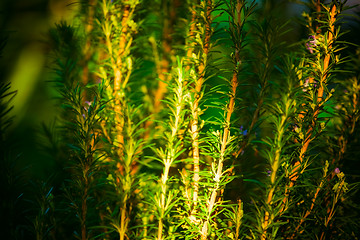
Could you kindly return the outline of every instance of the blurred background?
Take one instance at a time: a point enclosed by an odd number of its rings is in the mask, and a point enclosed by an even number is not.
[[[8,130],[8,138],[15,148],[21,150],[21,156],[18,157],[18,166],[29,166],[27,174],[30,179],[47,177],[53,164],[39,149],[37,134],[43,124],[49,125],[55,119],[54,99],[55,93],[50,82],[52,80],[50,62],[48,58],[49,48],[47,44],[47,36],[49,28],[53,27],[58,21],[71,21],[76,12],[77,4],[70,0],[4,0],[0,2],[0,26],[1,36],[7,38],[7,41],[0,60],[0,81],[6,82],[11,82],[11,89],[17,91],[15,98],[12,99],[11,104],[13,107],[10,114],[14,118],[12,124]]]

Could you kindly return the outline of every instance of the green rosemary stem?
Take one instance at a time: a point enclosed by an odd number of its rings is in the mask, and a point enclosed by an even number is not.
[[[299,160],[294,163],[292,171],[290,175],[290,182],[286,189],[285,195],[283,199],[284,206],[282,212],[286,209],[286,203],[288,200],[290,190],[294,185],[296,181],[299,176],[299,170],[304,158],[310,143],[313,139],[312,137],[313,133],[320,110],[320,106],[324,104],[323,98],[324,92],[324,85],[326,85],[326,81],[329,73],[329,67],[331,55],[331,51],[334,41],[335,25],[337,10],[336,4],[333,4],[331,8],[330,15],[329,26],[329,30],[327,34],[327,48],[323,62],[323,67],[319,68],[320,74],[320,80],[319,87],[317,93],[317,97],[316,101],[318,105],[312,116],[312,124],[307,131],[304,142],[302,144],[300,151]],[[303,118],[303,114],[300,114],[299,117],[301,119]]]
[[[120,70],[118,64],[121,64],[121,56],[117,56],[117,60],[114,59],[115,52],[114,52],[117,46],[113,46],[112,38],[111,37],[114,27],[111,21],[108,16],[111,14],[111,7],[106,0],[103,0],[102,5],[102,10],[104,21],[101,26],[105,37],[105,44],[107,48],[108,56],[110,60],[112,69],[113,69],[114,81],[113,87],[109,85],[109,87],[113,92],[113,96],[115,100],[113,105],[115,114],[115,124],[117,132],[116,136],[116,140],[113,142],[118,145],[118,149],[117,153],[120,158],[122,155],[121,150],[121,146],[124,141],[122,134],[123,125],[121,116],[121,95],[120,90],[121,79],[122,75]],[[104,74],[105,79],[107,79],[107,73]],[[124,41],[123,38],[120,40]]]
[[[236,224],[235,240],[239,239],[240,236],[239,231],[240,233],[240,227],[242,223],[243,213],[244,215],[243,208],[243,204],[241,200],[239,198],[238,203],[237,211],[235,224]]]
[[[194,94],[195,98],[194,102],[191,106],[192,118],[190,129],[191,129],[192,141],[192,148],[194,165],[193,188],[193,202],[194,208],[197,204],[199,187],[199,182],[200,178],[199,176],[200,168],[199,164],[200,162],[199,139],[199,118],[201,111],[199,107],[199,103],[202,98],[201,92],[203,84],[205,80],[205,70],[207,63],[207,57],[209,52],[210,46],[210,39],[212,32],[211,24],[212,22],[211,16],[212,10],[212,0],[208,0],[206,6],[205,13],[205,36],[204,43],[200,45],[204,46],[203,47],[199,66],[198,67],[198,77],[195,83]],[[196,209],[193,210],[196,211]]]
[[[122,57],[126,54],[125,49],[127,44],[131,43],[132,39],[127,38],[128,32],[127,34],[128,28],[128,22],[131,17],[132,13],[130,5],[125,5],[122,9],[121,32],[119,39],[119,47],[118,51],[116,55],[117,57],[115,66],[113,66],[114,70],[114,86],[113,91],[114,100],[115,108],[114,106],[115,118],[115,127],[117,131],[117,143],[119,144],[118,153],[119,158],[121,158],[123,154],[122,151],[122,145],[124,144],[124,140],[123,131],[124,123],[122,115],[122,98],[123,92],[122,94],[123,75],[125,71],[122,71],[123,66],[123,62]]]
[[[173,99],[170,99],[171,104],[170,108],[173,115],[170,117],[169,124],[170,128],[168,133],[165,134],[167,142],[166,149],[164,150],[158,150],[158,155],[162,158],[161,160],[164,165],[163,172],[160,181],[160,186],[161,190],[160,195],[160,199],[158,199],[159,214],[158,218],[158,225],[157,240],[163,240],[163,233],[165,213],[170,211],[171,206],[170,202],[175,199],[172,199],[172,193],[168,194],[168,190],[169,172],[172,165],[178,155],[182,151],[181,146],[182,140],[177,137],[178,134],[182,126],[185,112],[184,109],[186,98],[185,79],[183,75],[183,67],[181,62],[179,61],[177,69],[176,85],[174,86],[174,90]]]
[[[235,102],[238,84],[238,76],[241,66],[240,54],[243,49],[244,43],[244,39],[247,34],[243,32],[244,25],[252,12],[254,6],[252,3],[248,8],[246,5],[246,1],[241,0],[237,0],[228,4],[229,10],[229,20],[230,36],[233,42],[234,52],[232,56],[233,63],[234,63],[232,76],[230,82],[230,86],[229,101],[226,106],[224,112],[224,120],[223,124],[224,128],[222,135],[219,135],[219,140],[220,146],[218,160],[214,159],[213,166],[216,166],[216,171],[214,170],[214,185],[210,195],[210,198],[207,203],[206,215],[206,220],[203,224],[201,230],[201,240],[207,240],[209,230],[208,228],[209,222],[218,198],[220,188],[221,177],[224,175],[224,162],[229,144],[232,139],[230,131],[231,125],[231,118],[235,108]],[[240,223],[236,222],[236,230],[238,234]],[[231,172],[233,168],[229,168],[229,172]]]
[[[196,41],[194,41],[197,28],[196,24],[198,24],[198,15],[196,9],[198,1],[189,2],[189,10],[191,14],[191,19],[188,25],[185,41],[186,57],[184,62],[185,68],[185,72],[190,76],[191,80],[196,82],[197,75],[195,71],[196,68],[195,63],[194,52],[196,44]],[[194,177],[193,175],[193,180],[197,178],[196,183],[192,184],[188,179],[189,175],[186,169],[184,167],[182,170],[182,180],[185,188],[186,204],[192,213],[195,213],[194,210],[196,206],[192,204],[197,204],[197,202],[193,199],[197,199],[199,186],[198,185],[199,177]],[[197,147],[198,142],[194,142],[197,137],[198,139],[199,129],[193,127],[193,121],[198,120],[197,111],[194,106],[197,99],[197,94],[193,87],[191,92],[195,92],[194,97],[190,97],[189,102],[192,118],[190,121],[190,133],[192,140],[192,147]],[[201,153],[192,150],[194,159],[199,159]],[[192,191],[192,189],[197,189],[196,191]],[[194,164],[194,169],[197,167]],[[194,186],[189,187],[190,184]],[[195,170],[193,171],[199,172]]]
[[[330,50],[332,49],[334,35],[333,34],[335,29],[335,25],[334,25],[336,20],[335,15],[336,17],[336,6],[335,3],[332,7],[330,14],[330,23],[329,21],[330,28],[327,39],[328,48],[327,52],[323,61],[323,64],[319,86],[317,94],[317,102],[318,104],[322,104],[323,97],[324,93],[324,84],[326,84],[327,77],[329,70],[329,66],[331,54]],[[312,140],[311,136],[314,128],[315,123],[319,114],[320,108],[318,107],[315,111],[313,115],[313,125],[308,129],[306,138],[300,152],[299,161],[294,164],[295,168],[294,167],[293,173],[297,172],[299,166],[302,162],[309,145]],[[290,176],[292,182],[295,182],[298,176],[297,175],[294,175]]]
[[[215,205],[217,196],[218,196],[219,184],[220,179],[223,174],[223,163],[225,159],[225,155],[226,149],[230,139],[230,126],[232,113],[234,112],[235,106],[235,102],[236,92],[238,84],[238,74],[237,69],[235,69],[232,76],[231,83],[231,87],[230,100],[225,111],[225,123],[224,130],[220,144],[220,156],[217,165],[217,170],[215,174],[216,184],[211,193],[210,199],[207,205],[207,218],[202,227],[201,232],[201,240],[206,240],[208,233],[208,225],[212,211]],[[237,55],[236,59],[239,59],[238,53]]]
[[[348,144],[349,139],[347,135],[352,135],[354,131],[355,127],[360,115],[358,114],[359,96],[358,98],[360,87],[357,79],[355,76],[350,79],[351,85],[347,89],[350,93],[349,95],[351,99],[348,103],[348,109],[346,109],[345,115],[337,129],[341,130],[341,135],[337,139],[338,146],[339,148],[338,155],[333,157],[331,164],[333,166],[338,165],[343,158]],[[333,207],[330,202],[332,197],[328,191],[324,201],[326,203],[327,209],[328,214],[332,212]],[[332,171],[329,177],[327,179],[329,183],[334,179],[337,174],[335,171]]]
[[[101,124],[103,135],[107,138],[112,150],[115,154],[117,159],[115,172],[116,180],[115,186],[120,194],[121,199],[119,209],[120,223],[113,223],[118,232],[120,240],[125,239],[128,231],[129,218],[130,214],[129,200],[131,194],[133,178],[132,167],[135,174],[137,168],[132,166],[135,161],[134,142],[134,135],[133,124],[125,121],[130,118],[129,108],[125,91],[132,72],[132,59],[130,55],[130,47],[133,41],[134,30],[136,27],[135,23],[132,21],[135,9],[139,2],[120,1],[113,3],[109,1],[103,0],[101,4],[102,16],[101,28],[104,35],[104,41],[107,51],[107,58],[108,64],[100,68],[100,77],[105,81],[107,98],[112,101],[109,102],[109,114],[114,122],[113,125],[107,124],[103,121]],[[105,126],[110,126],[109,131]],[[111,156],[108,156],[111,162]]]
[[[305,221],[308,216],[309,216],[313,209],[314,208],[317,197],[320,191],[323,187],[324,183],[325,183],[329,165],[328,161],[326,161],[326,163],[323,169],[323,176],[316,190],[312,199],[311,200],[311,204],[310,208],[306,210],[305,214],[301,217],[300,221],[297,225],[292,235],[289,239],[294,239],[303,232],[303,230],[299,232],[299,229]]]
[[[196,4],[193,3],[191,9],[191,17],[190,26],[188,34],[188,36],[186,39],[187,43],[186,41],[187,50],[186,55],[188,59],[189,60],[193,58],[194,44],[196,43],[192,40],[195,38],[196,31],[196,27],[198,15],[195,8],[196,8]],[[187,62],[186,71],[189,71],[191,67],[189,62]],[[196,2],[198,2],[197,0]]]
[[[276,48],[272,45],[272,41],[267,40],[267,36],[263,36],[262,39],[264,43],[264,53],[260,54],[264,56],[263,59],[266,60],[262,63],[265,67],[264,72],[259,74],[261,89],[258,97],[257,102],[256,108],[253,114],[251,122],[249,126],[247,134],[243,140],[239,149],[234,155],[236,159],[245,149],[248,145],[253,131],[260,116],[262,108],[264,103],[264,99],[266,96],[268,85],[270,78],[269,74],[271,67],[272,63],[270,58],[268,58],[269,55],[274,54],[271,50]],[[253,6],[246,10],[246,1],[242,0],[237,0],[236,8],[237,18],[233,17],[236,21],[237,25],[233,32],[241,36],[244,26],[244,25],[249,17],[253,12]],[[242,50],[242,44],[244,43],[238,42],[233,40],[235,46],[237,46],[238,51]],[[241,16],[241,12],[244,12],[244,16],[242,20]],[[275,36],[279,33],[270,33],[271,35]],[[262,29],[263,33],[261,34],[267,34],[264,29]],[[241,39],[242,42],[245,39]]]
[[[163,174],[161,178],[161,196],[160,203],[161,209],[160,216],[158,224],[158,234],[157,238],[158,240],[162,240],[163,230],[163,219],[165,214],[166,202],[167,184],[170,167],[173,160],[168,156],[168,160],[167,158],[164,163],[165,165]]]
[[[296,104],[294,100],[289,97],[289,95],[284,95],[282,98],[282,102],[276,105],[275,114],[273,121],[276,131],[275,138],[271,144],[272,148],[269,154],[267,154],[269,162],[271,167],[270,182],[270,188],[267,193],[265,204],[265,215],[263,219],[261,224],[262,232],[261,239],[263,240],[267,239],[267,231],[270,225],[272,226],[275,217],[279,214],[273,208],[276,191],[278,187],[277,183],[277,173],[280,166],[283,160],[282,151],[283,153],[283,147],[286,143],[286,132],[288,123],[288,119],[294,114]],[[273,233],[278,231],[274,230]],[[279,117],[275,116],[278,115]]]
[[[89,82],[89,68],[88,63],[92,55],[92,51],[91,42],[92,42],[91,33],[93,29],[94,13],[95,13],[94,8],[96,4],[96,0],[91,0],[87,8],[87,14],[85,17],[85,30],[87,38],[85,45],[82,51],[84,58],[82,62],[82,82],[85,87]],[[89,175],[88,171],[90,167],[85,163],[83,176],[84,180],[84,192],[82,197],[81,220],[81,236],[82,240],[87,239],[87,229],[86,224],[87,210],[88,208],[87,203],[89,187],[89,181],[88,177]],[[85,88],[82,92],[82,98],[84,102],[87,100],[87,92]]]
[[[109,18],[114,10],[115,6],[110,6],[106,0],[103,0],[102,7],[104,22],[101,26],[105,36],[105,44],[107,48],[108,54],[111,64],[113,78],[112,96],[114,100],[114,104],[113,104],[115,116],[116,140],[114,141],[117,145],[117,155],[121,158],[123,154],[122,151],[122,146],[124,143],[123,129],[124,125],[123,116],[122,118],[123,104],[124,90],[132,71],[131,66],[132,66],[131,59],[127,59],[127,64],[124,64],[123,59],[129,55],[129,48],[133,40],[131,32],[129,32],[129,24],[133,16],[134,10],[134,6],[127,4],[123,5],[121,9],[121,21],[119,22],[114,18]],[[119,34],[117,46],[112,38],[113,32],[119,30],[115,28],[120,28],[121,30]]]
[[[122,204],[121,215],[120,230],[119,234],[120,236],[120,240],[124,240],[125,238],[126,233],[128,224],[128,221],[126,220],[127,208],[126,206],[127,200],[125,197]]]

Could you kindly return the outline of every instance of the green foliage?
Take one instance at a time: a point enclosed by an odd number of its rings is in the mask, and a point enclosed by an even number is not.
[[[287,8],[280,4],[275,7],[273,1],[265,1],[261,4],[244,0],[158,1],[91,0],[82,4],[73,22],[61,22],[49,31],[49,45],[51,49],[49,64],[53,73],[53,86],[57,91],[58,119],[52,127],[44,127],[45,138],[50,143],[44,147],[52,152],[60,169],[51,180],[40,183],[31,206],[38,208],[29,216],[32,236],[38,239],[195,239],[355,239],[360,224],[353,219],[359,218],[359,172],[353,169],[352,164],[358,164],[358,149],[360,82],[359,67],[360,51],[348,52],[346,47],[357,45],[343,40],[346,36],[340,21],[346,3],[337,1],[304,3],[303,26],[293,26],[294,20],[279,13]],[[16,94],[5,84],[0,86],[0,141],[5,141],[5,129],[10,125],[8,98]],[[297,40],[288,36],[300,30],[304,32]]]

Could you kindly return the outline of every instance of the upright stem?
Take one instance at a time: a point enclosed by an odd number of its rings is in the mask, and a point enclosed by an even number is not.
[[[92,54],[91,47],[91,31],[93,30],[94,12],[94,8],[96,4],[96,0],[90,0],[88,8],[88,13],[86,17],[85,30],[87,36],[86,43],[83,49],[84,59],[82,63],[83,67],[82,76],[82,82],[85,87],[89,83],[89,73],[88,62],[90,59]],[[89,180],[87,174],[89,167],[86,163],[83,170],[84,171],[83,175],[84,179],[84,190],[82,198],[81,208],[81,240],[87,240],[87,229],[86,225],[87,209],[88,208],[87,204],[89,185]],[[86,88],[82,93],[83,102],[87,99],[86,93],[87,95]]]
[[[299,223],[293,232],[292,237],[291,235],[290,239],[295,239],[296,235],[299,234],[298,231],[301,226],[312,211],[315,205],[316,200],[319,193],[322,188],[325,181],[328,170],[328,165],[329,167],[328,161],[324,169],[323,177],[311,201],[311,205],[309,209],[305,212],[304,216],[301,217],[301,219]],[[301,230],[300,234],[302,232]]]
[[[115,121],[117,133],[116,136],[117,143],[119,144],[117,154],[120,160],[123,158],[123,154],[124,137],[123,133],[124,125],[124,119],[123,112],[126,112],[122,109],[123,103],[123,77],[124,73],[125,73],[123,64],[122,59],[126,53],[126,47],[130,40],[132,39],[128,39],[128,23],[131,17],[133,11],[130,7],[130,5],[124,5],[123,10],[121,24],[122,29],[121,31],[120,38],[119,47],[117,55],[115,72],[114,85],[114,90],[113,94],[115,101],[115,106],[114,110],[115,114]],[[124,240],[127,229],[127,206],[128,192],[126,188],[123,194],[124,194],[124,198],[122,202],[120,220],[120,240]],[[125,179],[129,173],[128,166],[125,166]],[[124,166],[119,165],[120,169],[120,174]]]
[[[170,118],[171,134],[168,135],[166,150],[162,160],[164,167],[163,173],[161,177],[161,181],[160,183],[161,187],[160,198],[158,203],[160,210],[158,222],[158,227],[157,240],[163,240],[163,220],[165,216],[165,213],[169,207],[167,204],[167,187],[169,175],[170,168],[174,161],[176,155],[179,150],[179,141],[177,138],[181,125],[183,118],[184,94],[185,96],[184,81],[182,65],[179,62],[178,71],[178,78],[176,81],[177,85],[174,91],[174,106],[172,106],[173,117]]]
[[[283,134],[285,133],[285,122],[288,116],[286,115],[287,111],[285,109],[284,113],[285,112],[281,117],[281,119],[279,127],[277,130],[277,134],[274,145],[275,144],[276,145],[273,159],[272,160],[271,169],[272,169],[270,178],[271,182],[271,186],[269,191],[268,192],[266,201],[266,205],[270,208],[271,208],[272,203],[276,185],[275,184],[277,171],[280,165],[280,160],[282,149]],[[272,223],[272,219],[270,219],[270,212],[266,209],[264,220],[262,224],[263,233],[262,234],[261,239],[264,240],[266,239],[266,235],[268,226]],[[291,101],[287,101],[285,106],[287,110],[288,109],[291,108],[290,103],[291,105]]]
[[[126,114],[125,103],[125,91],[124,91],[132,71],[131,59],[127,58],[127,64],[124,64],[124,60],[129,54],[129,49],[133,40],[131,30],[129,27],[134,11],[134,7],[128,3],[124,5],[103,0],[102,3],[102,9],[104,21],[101,26],[105,36],[105,42],[112,71],[112,75],[108,76],[105,71],[104,78],[108,78],[110,94],[109,98],[113,100],[112,104],[114,116],[115,128],[114,135],[106,131],[105,122],[101,122],[102,129],[105,136],[111,144],[116,155],[117,181],[123,198],[120,202],[120,226],[118,232],[121,240],[125,239],[129,218],[129,211],[127,205],[129,197],[129,191],[130,187],[121,185],[120,182],[125,182],[125,184],[129,184],[130,169],[124,155],[124,143],[125,145],[124,132],[125,123],[124,116]],[[116,12],[121,18],[119,19],[114,17]],[[113,84],[111,88],[110,81],[113,77]],[[114,38],[114,32],[118,35],[118,38]],[[132,140],[128,138],[127,145]],[[121,9],[116,8],[121,7]]]
[[[236,91],[238,84],[238,74],[237,70],[234,70],[233,75],[231,81],[231,94],[229,103],[227,106],[225,123],[226,123],[222,137],[221,141],[220,158],[217,166],[217,170],[216,175],[221,177],[223,170],[223,160],[224,162],[226,148],[229,140],[230,132],[230,127],[231,117],[235,107],[235,103]],[[218,187],[215,187],[212,191],[209,201],[207,205],[208,217],[206,221],[205,221],[201,230],[201,240],[206,240],[208,233],[208,226],[210,215],[215,205],[218,192]],[[236,58],[239,59],[238,53]]]
[[[195,9],[192,9],[191,12],[191,20],[189,32],[188,37],[191,41],[188,41],[187,43],[187,47],[188,47],[186,55],[189,60],[190,58],[191,60],[194,49],[194,44],[193,40],[195,36],[197,19],[197,13]],[[186,67],[186,71],[189,71],[190,69],[190,65],[189,63]],[[195,8],[195,6],[192,7]]]
[[[352,94],[351,109],[351,113],[347,112],[345,115],[345,119],[342,123],[341,134],[338,138],[337,142],[338,142],[339,151],[337,157],[334,156],[331,163],[331,166],[336,166],[341,160],[345,154],[349,138],[347,138],[346,133],[352,135],[354,131],[357,122],[359,118],[359,114],[356,114],[358,108],[359,100],[358,98],[360,86],[358,85],[356,77],[352,78],[353,84],[353,89],[354,93]],[[331,202],[331,194],[327,193],[324,201],[327,207],[327,214],[331,215],[330,214],[332,209]],[[336,175],[337,174],[333,171],[329,176],[327,180],[331,182]],[[321,236],[323,237],[324,232]]]
[[[127,198],[126,200],[127,195],[125,195],[125,198],[122,203],[120,224],[120,240],[124,240],[125,239],[125,235],[127,230],[127,212]]]
[[[301,164],[302,164],[309,145],[313,138],[312,137],[313,131],[316,125],[317,118],[320,112],[320,107],[323,103],[324,87],[328,76],[330,59],[331,55],[331,51],[334,40],[335,23],[336,19],[336,13],[337,9],[334,3],[331,8],[330,16],[330,20],[329,24],[330,28],[327,34],[327,41],[326,45],[328,46],[325,55],[323,62],[323,67],[321,70],[319,86],[317,93],[317,97],[316,101],[317,103],[317,107],[312,116],[313,121],[312,124],[307,131],[305,139],[301,147],[300,151],[299,160],[294,163],[292,171],[290,175],[290,181],[289,185],[286,189],[285,196],[283,199],[284,204],[281,212],[286,211],[285,207],[288,200],[290,190],[294,185],[296,181],[299,176],[299,171]]]
[[[122,148],[123,148],[124,140],[123,132],[124,122],[122,112],[122,91],[121,87],[123,79],[123,67],[122,58],[125,53],[125,49],[128,42],[127,41],[128,22],[130,18],[130,5],[125,5],[123,9],[123,13],[121,22],[122,30],[120,36],[119,48],[117,53],[116,64],[114,67],[114,85],[113,94],[115,101],[114,109],[115,115],[115,125],[117,132],[116,136],[117,144],[119,144],[118,150],[117,154],[120,159],[123,155]]]
[[[165,210],[167,186],[167,182],[170,168],[172,161],[168,155],[167,161],[166,159],[164,171],[161,180],[161,193],[160,197],[161,211],[159,220],[158,225],[158,235],[157,240],[162,240],[163,226],[163,221]]]
[[[191,109],[193,117],[191,124],[192,144],[194,167],[194,173],[193,180],[194,184],[193,189],[194,190],[193,195],[193,203],[196,207],[198,197],[199,185],[199,181],[200,177],[199,176],[200,169],[199,165],[200,161],[199,140],[199,114],[200,116],[199,102],[202,96],[200,94],[205,77],[205,70],[207,62],[207,58],[209,51],[210,46],[211,24],[212,0],[207,0],[206,12],[205,37],[202,57],[198,70],[199,76],[195,83],[195,99]]]

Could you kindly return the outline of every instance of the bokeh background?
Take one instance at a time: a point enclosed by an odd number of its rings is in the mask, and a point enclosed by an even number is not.
[[[50,82],[52,80],[50,62],[48,56],[50,51],[47,41],[48,30],[60,21],[71,21],[75,14],[78,5],[75,1],[67,0],[4,0],[0,2],[0,27],[2,37],[7,38],[7,42],[0,60],[0,73],[1,81],[7,82],[11,82],[11,89],[17,91],[15,98],[12,99],[11,104],[13,108],[10,114],[13,116],[13,122],[8,131],[8,136],[13,147],[21,152],[21,156],[17,157],[18,169],[28,165],[26,173],[30,179],[40,179],[48,177],[51,174],[54,164],[49,157],[42,154],[39,143],[40,139],[36,136],[43,124],[48,125],[52,123],[56,116],[56,112],[54,101],[56,94]]]

